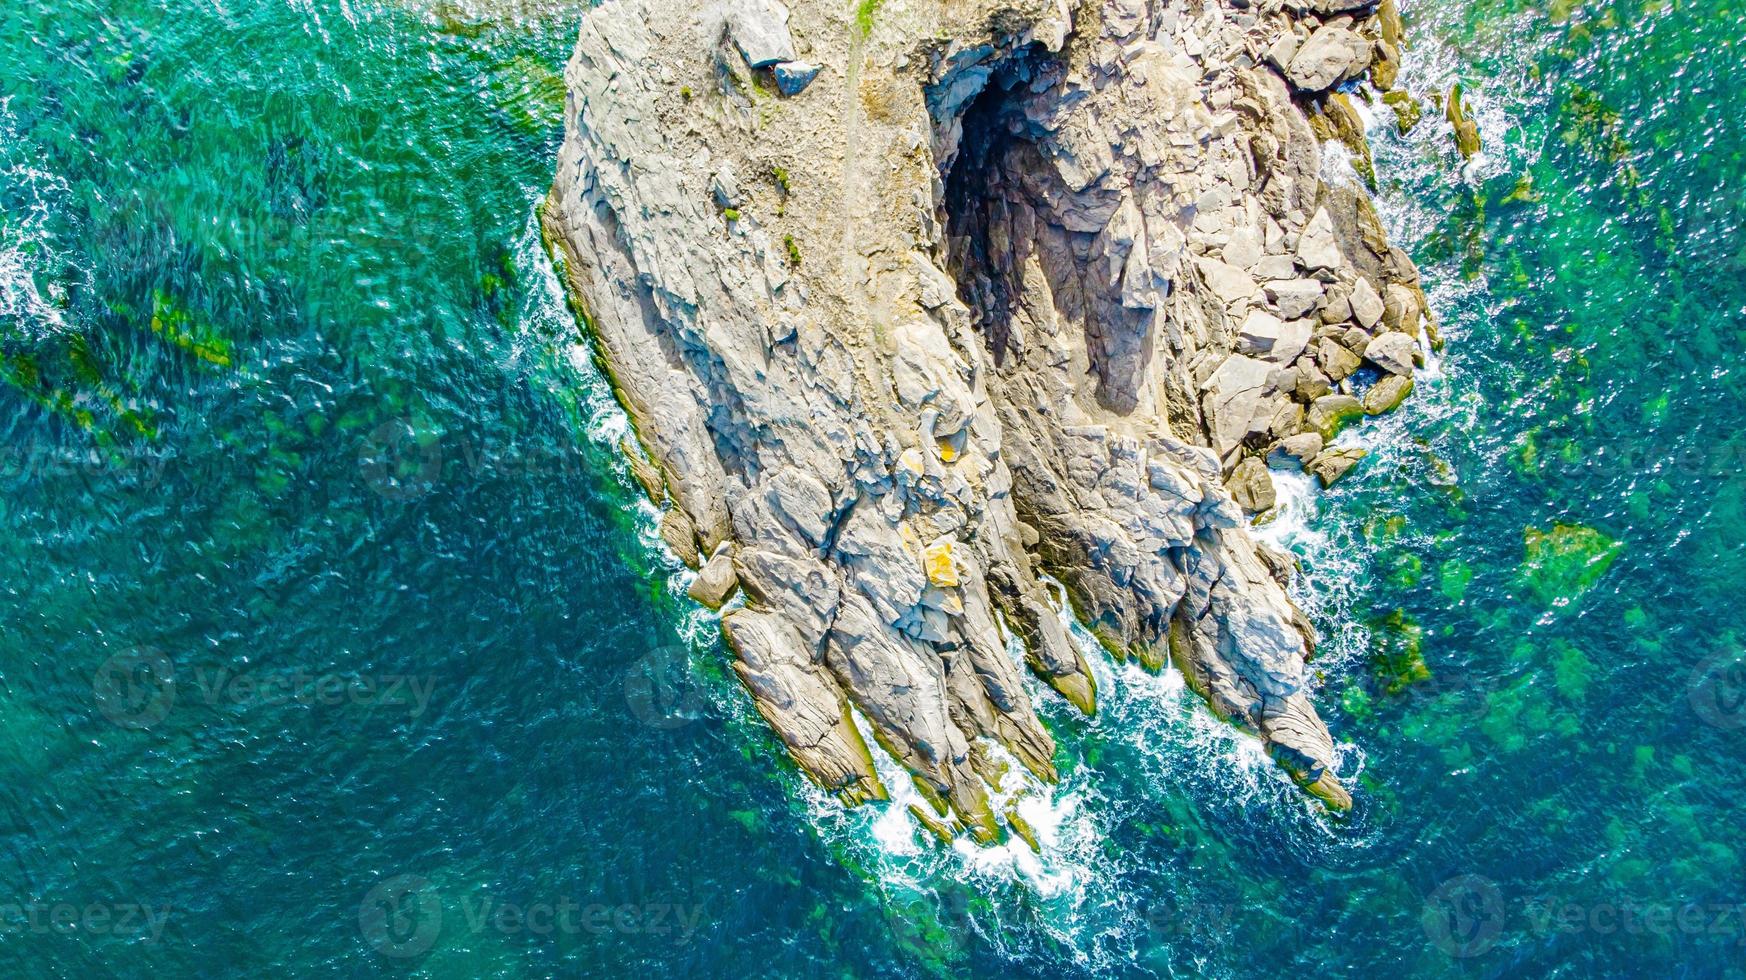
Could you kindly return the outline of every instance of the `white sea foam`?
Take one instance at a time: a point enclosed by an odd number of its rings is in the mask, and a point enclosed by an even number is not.
[[[9,96],[0,100],[0,199],[6,210],[0,217],[0,329],[11,335],[36,338],[61,332],[68,329],[55,292],[66,287],[59,284],[39,285],[40,274],[62,263],[64,258],[56,246],[49,225],[62,209],[71,189],[63,177],[40,168],[41,149],[25,139],[19,131]]]

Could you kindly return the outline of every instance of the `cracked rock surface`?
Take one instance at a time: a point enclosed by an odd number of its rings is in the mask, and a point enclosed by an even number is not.
[[[1345,473],[1357,457],[1323,444],[1361,406],[1352,383],[1387,373],[1399,403],[1431,324],[1411,261],[1388,244],[1362,190],[1322,179],[1322,146],[1310,124],[1330,93],[1386,55],[1375,13],[1360,4],[1160,0],[889,0],[864,19],[839,2],[608,0],[588,13],[568,73],[567,133],[544,223],[573,297],[640,439],[639,479],[668,511],[661,534],[686,561],[710,566],[700,597],[717,603],[739,587],[722,625],[751,698],[808,776],[849,803],[886,797],[852,711],[907,769],[954,830],[988,842],[1004,833],[988,795],[1001,773],[996,744],[1044,781],[1055,778],[1054,749],[1021,670],[1088,713],[1097,697],[1090,667],[1063,628],[1043,576],[1060,580],[1078,616],[1111,654],[1157,669],[1172,660],[1217,713],[1259,736],[1289,773],[1333,808],[1350,806],[1306,671],[1314,631],[1284,592],[1292,562],[1256,543],[1245,510],[1273,506],[1269,464]],[[800,88],[775,78],[791,62],[818,73]]]

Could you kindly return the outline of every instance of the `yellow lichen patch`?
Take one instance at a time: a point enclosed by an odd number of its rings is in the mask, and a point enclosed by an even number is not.
[[[964,456],[968,441],[968,431],[965,429],[951,435],[937,438],[936,443],[940,459],[944,462],[950,464]]]
[[[922,454],[919,450],[910,449],[904,451],[900,456],[897,464],[900,470],[907,472],[913,477],[918,479],[925,475],[925,464]]]
[[[923,551],[923,563],[930,583],[941,588],[953,588],[961,584],[954,558],[953,543],[950,539],[941,538],[928,545]]]
[[[922,550],[920,537],[909,522],[902,522],[897,527],[900,540],[907,552],[913,554]]]
[[[961,599],[954,593],[941,591],[936,597],[930,597],[930,601],[941,611],[950,616],[961,616],[964,612],[964,607]]]

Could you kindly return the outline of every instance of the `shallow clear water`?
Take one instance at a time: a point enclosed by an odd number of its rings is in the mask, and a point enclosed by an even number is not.
[[[1023,803],[1046,848],[937,849],[896,810],[837,811],[805,786],[738,694],[709,619],[691,608],[614,449],[624,424],[581,349],[534,230],[560,128],[559,70],[584,2],[514,5],[520,16],[481,23],[408,0],[24,0],[0,10],[0,569],[0,967],[15,976],[175,976],[270,971],[436,975],[1268,975],[1291,969],[1361,974],[1740,976],[1746,968],[1746,892],[1738,842],[1746,780],[1746,668],[1742,668],[1746,421],[1746,87],[1736,80],[1746,16],[1738,1],[1526,5],[1515,0],[1408,3],[1407,84],[1421,93],[1463,82],[1486,152],[1464,167],[1436,110],[1404,138],[1375,106],[1380,199],[1393,234],[1421,262],[1451,345],[1403,413],[1351,436],[1378,451],[1333,493],[1300,492],[1268,533],[1304,556],[1303,598],[1325,632],[1323,700],[1360,793],[1351,820],[1321,819],[1247,741],[1212,722],[1174,678],[1100,664],[1106,709],[1090,722],[1050,701],[1065,780]],[[1412,683],[1374,666],[1378,647],[1405,663],[1415,635],[1431,678]]]

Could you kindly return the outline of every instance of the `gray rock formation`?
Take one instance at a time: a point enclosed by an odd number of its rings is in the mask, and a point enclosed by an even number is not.
[[[703,565],[688,591],[688,595],[696,601],[712,609],[718,609],[726,603],[738,586],[738,582],[731,554],[725,550],[711,558]]]
[[[1140,0],[906,0],[874,8],[870,31],[838,2],[607,0],[588,14],[568,74],[568,128],[544,224],[578,308],[640,437],[645,487],[674,514],[662,532],[691,563],[733,541],[733,572],[746,601],[722,618],[739,677],[805,773],[850,803],[886,796],[853,715],[910,771],[950,828],[990,841],[1004,833],[988,800],[1001,746],[1043,781],[1055,778],[1054,747],[1020,672],[1025,668],[1086,713],[1096,709],[1092,671],[1063,629],[1042,576],[1060,580],[1078,617],[1112,654],[1157,669],[1171,659],[1217,713],[1259,736],[1298,782],[1337,809],[1351,804],[1333,771],[1333,743],[1311,700],[1312,629],[1283,589],[1292,563],[1257,544],[1226,480],[1252,509],[1271,505],[1270,450],[1321,460],[1320,436],[1363,408],[1330,387],[1352,373],[1378,333],[1417,338],[1424,305],[1410,261],[1388,246],[1362,193],[1320,179],[1321,148],[1307,120],[1318,90],[1354,74],[1378,27],[1344,0],[1296,5]],[[822,68],[801,100],[774,99],[759,71],[801,57]],[[710,600],[730,579],[705,565]],[[1287,75],[1267,58],[1288,37]]]

